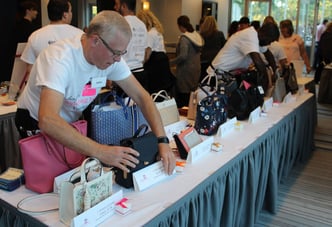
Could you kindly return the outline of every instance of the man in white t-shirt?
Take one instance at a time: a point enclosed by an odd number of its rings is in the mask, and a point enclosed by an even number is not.
[[[229,71],[234,69],[243,68],[248,68],[251,63],[253,62],[260,75],[263,75],[263,88],[266,90],[268,87],[268,77],[265,64],[260,56],[260,52],[263,53],[270,65],[275,72],[276,66],[273,56],[266,46],[279,38],[279,29],[275,24],[271,23],[267,23],[262,26],[257,32],[252,26],[243,30],[239,31],[230,37],[227,41],[225,45],[219,52],[212,62],[212,66],[216,69],[220,69],[225,71]],[[211,66],[207,68],[207,73],[210,75],[214,73],[214,71]]]
[[[116,167],[128,172],[128,167],[134,167],[138,162],[138,152],[128,147],[110,146],[98,143],[82,135],[68,123],[78,120],[83,111],[94,99],[104,85],[107,79],[114,81],[138,104],[153,132],[158,138],[158,148],[166,173],[172,174],[175,166],[175,157],[170,147],[162,124],[160,115],[150,96],[137,81],[121,56],[125,54],[127,46],[131,37],[131,31],[130,27],[124,18],[115,11],[102,11],[93,18],[85,34],[66,39],[60,40],[50,46],[40,53],[32,68],[28,82],[17,103],[18,107],[15,120],[16,125],[21,135],[25,136],[30,132],[40,129],[51,137],[67,147],[88,156],[96,157],[103,163]],[[116,128],[109,131],[116,133]]]
[[[58,40],[75,36],[83,33],[83,31],[71,25],[70,25],[72,18],[72,8],[71,3],[67,0],[50,0],[47,5],[48,15],[50,22],[51,23],[37,30],[31,34],[29,38],[26,46],[22,54],[21,59],[28,64],[28,71],[30,71],[32,65],[41,51]]]
[[[115,0],[115,10],[119,12],[126,19],[130,26],[133,35],[128,45],[127,52],[123,57],[127,63],[129,67],[135,76],[144,88],[148,89],[148,80],[147,76],[144,72],[144,68],[143,67],[146,48],[148,47],[148,35],[147,30],[145,25],[135,14],[136,4],[136,0]]]

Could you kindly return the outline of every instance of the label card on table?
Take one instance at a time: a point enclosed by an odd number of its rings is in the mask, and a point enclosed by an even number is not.
[[[141,191],[163,180],[170,176],[165,173],[162,161],[159,161],[142,169],[133,173],[133,182],[135,191]]]
[[[188,127],[189,122],[188,124],[187,120],[180,120],[180,121],[173,123],[164,127],[166,134],[166,135],[170,141],[173,140],[173,136],[174,134],[178,134],[187,127]]]
[[[115,212],[115,204],[123,198],[123,192],[124,191],[120,190],[119,191],[113,194],[109,197],[77,216],[72,220],[71,226],[75,227],[84,226],[96,226],[111,217]]]
[[[214,137],[212,136],[210,136],[203,141],[197,145],[191,148],[188,154],[187,161],[189,163],[193,163],[204,156],[211,151],[211,146],[214,141]]]
[[[259,120],[261,112],[261,108],[259,105],[257,108],[250,113],[249,118],[249,123],[253,124],[258,118]]]
[[[264,112],[268,112],[268,110],[272,108],[273,104],[273,99],[271,96],[270,98],[264,101],[262,109]]]
[[[217,134],[217,136],[221,138],[226,137],[224,136],[235,129],[235,125],[237,121],[237,119],[238,118],[234,117],[233,118],[227,121],[221,125],[219,127]]]
[[[294,96],[289,92],[285,97],[283,102],[285,103],[289,103],[294,102],[296,101],[296,97]]]

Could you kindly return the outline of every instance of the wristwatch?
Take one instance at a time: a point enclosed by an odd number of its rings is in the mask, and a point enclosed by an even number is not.
[[[158,145],[160,143],[164,143],[169,144],[169,141],[168,137],[164,136],[159,136],[161,137],[157,137],[157,139]]]

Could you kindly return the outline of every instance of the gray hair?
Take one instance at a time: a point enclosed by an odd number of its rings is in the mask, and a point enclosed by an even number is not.
[[[118,12],[107,10],[103,10],[94,17],[91,21],[87,30],[86,34],[89,36],[94,34],[98,34],[99,35],[104,39],[109,41],[113,39],[114,35],[118,32],[120,32],[124,35],[130,40],[132,36],[131,29],[128,23],[123,16],[121,16]]]

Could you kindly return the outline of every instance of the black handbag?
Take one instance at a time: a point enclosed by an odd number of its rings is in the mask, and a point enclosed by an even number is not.
[[[290,65],[284,67],[283,71],[282,76],[283,77],[285,82],[286,90],[287,93],[290,92],[293,94],[295,94],[298,90],[299,89],[298,86],[296,74],[295,69],[293,63],[288,64]]]
[[[132,173],[137,171],[147,166],[156,162],[158,153],[158,142],[156,137],[153,132],[147,132],[148,128],[147,124],[142,124],[135,133],[133,137],[122,139],[119,144],[122,146],[130,147],[134,149],[140,153],[139,158],[138,156],[139,162],[135,168],[131,168],[129,173],[125,172],[121,169],[115,168],[115,179],[116,183],[126,188],[130,188],[133,187],[133,180]]]

